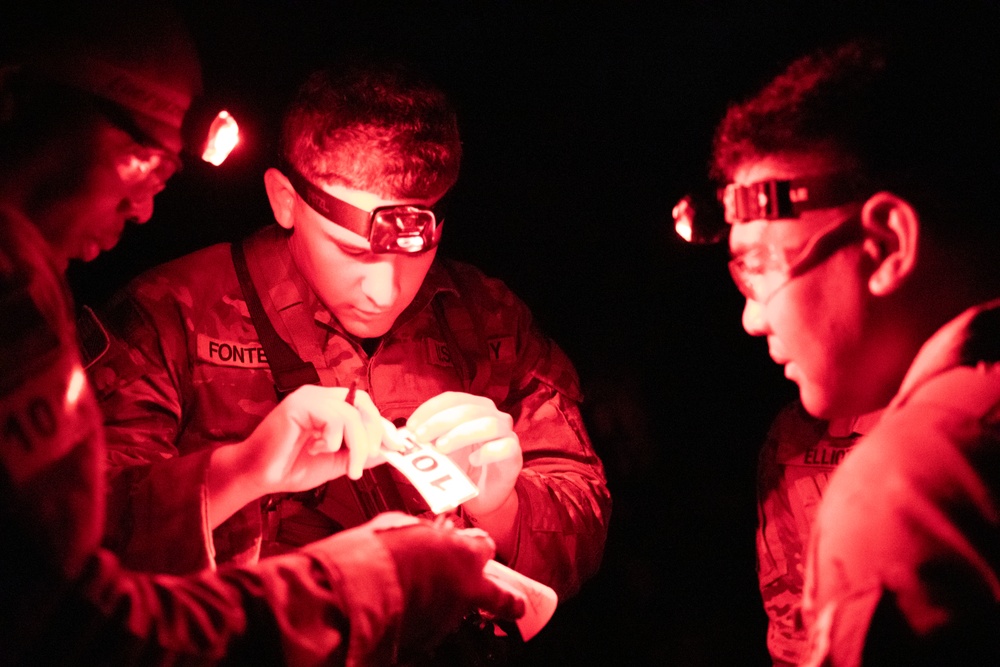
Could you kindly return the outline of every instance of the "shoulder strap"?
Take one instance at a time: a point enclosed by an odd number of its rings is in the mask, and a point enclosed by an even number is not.
[[[266,313],[250,274],[242,241],[231,243],[233,262],[250,315],[274,378],[279,400],[304,384],[322,384],[314,365],[301,359],[295,351],[278,334]],[[365,470],[361,479],[356,481],[347,480],[359,506],[368,519],[391,507],[403,507],[399,504],[390,504],[386,499],[375,478],[373,470]],[[288,495],[313,508],[323,501],[327,483],[311,491]],[[269,501],[268,508],[273,507],[274,503]]]
[[[242,241],[231,243],[231,251],[235,269],[254,326],[272,372],[279,400],[300,386],[306,384],[320,384],[320,379],[314,365],[301,359],[289,345],[278,334],[265,311],[252,279],[247,263]]]
[[[458,363],[461,367],[456,366],[469,393],[476,395],[484,395],[490,380],[491,368],[488,344],[484,325],[479,315],[467,301],[471,296],[466,289],[465,281],[457,270],[447,261],[442,261],[442,265],[449,275],[457,288],[457,295],[445,294],[446,305],[436,299],[432,302],[436,315],[440,322],[449,346],[455,348],[453,361]]]

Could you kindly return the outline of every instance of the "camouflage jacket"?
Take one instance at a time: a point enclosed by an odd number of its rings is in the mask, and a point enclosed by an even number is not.
[[[851,666],[863,664],[948,665],[1000,665],[1000,498],[1000,299],[967,310],[943,327],[922,346],[878,424],[856,446],[831,479],[815,521],[808,554],[802,611],[811,635],[808,665]]]
[[[805,560],[805,548],[821,497],[831,473],[847,454],[860,434],[870,428],[878,414],[855,420],[823,421],[810,416],[797,400],[783,409],[773,422],[759,456],[758,475],[758,526],[756,536],[759,586],[768,620],[767,646],[775,665],[797,665],[804,655],[808,640],[801,613]]]
[[[329,483],[321,500],[308,504],[284,501],[272,512],[262,512],[261,502],[248,505],[209,534],[204,528],[204,481],[189,462],[193,454],[245,438],[277,402],[274,384],[237,279],[228,244],[219,244],[163,265],[134,280],[105,312],[113,348],[90,369],[105,415],[112,475],[110,545],[128,562],[171,572],[183,572],[215,562],[251,562],[275,549],[270,539],[291,547],[362,521],[346,478]],[[525,464],[516,486],[520,504],[515,555],[509,565],[553,587],[562,597],[572,593],[599,568],[611,505],[602,467],[585,432],[577,404],[581,399],[575,369],[557,345],[538,331],[526,306],[503,285],[467,265],[436,260],[415,298],[369,357],[318,301],[294,266],[281,228],[271,225],[251,237],[246,253],[260,296],[279,335],[305,360],[314,364],[324,385],[345,386],[356,380],[389,420],[405,419],[424,401],[444,391],[472,391],[492,398],[499,408],[513,416]],[[410,485],[387,466],[375,468],[379,490],[414,514],[427,509]]]
[[[0,665],[190,664],[209,665],[229,659],[234,664],[383,664],[392,659],[403,600],[391,557],[376,539],[357,539],[358,533],[267,561],[250,570],[228,567],[181,577],[144,575],[124,570],[112,553],[99,549],[103,519],[105,450],[99,409],[80,362],[68,289],[36,227],[15,212],[0,210],[0,298],[5,314],[0,335],[0,516],[5,536],[0,565]],[[205,457],[195,455],[186,469],[197,475]]]

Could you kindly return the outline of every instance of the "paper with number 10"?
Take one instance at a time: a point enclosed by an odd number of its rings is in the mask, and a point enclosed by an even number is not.
[[[426,501],[434,514],[440,514],[455,509],[464,502],[478,495],[478,488],[458,466],[446,455],[439,452],[432,446],[421,444],[405,429],[397,429],[388,419],[382,419],[386,437],[399,447],[401,451],[393,451],[386,447],[381,451],[387,462],[407,478]]]

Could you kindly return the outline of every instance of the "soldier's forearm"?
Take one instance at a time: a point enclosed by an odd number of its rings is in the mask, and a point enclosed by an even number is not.
[[[497,548],[496,559],[505,562],[510,562],[514,556],[517,544],[519,498],[515,487],[511,492],[507,499],[499,508],[492,512],[478,515],[465,512],[473,525],[484,530],[493,538]]]

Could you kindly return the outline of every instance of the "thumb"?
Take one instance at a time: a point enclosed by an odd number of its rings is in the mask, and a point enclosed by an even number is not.
[[[473,600],[477,608],[489,615],[508,620],[515,620],[523,616],[526,610],[526,602],[521,593],[515,593],[513,589],[498,583],[490,578],[484,577],[484,585],[480,596]]]

